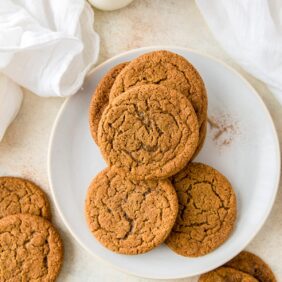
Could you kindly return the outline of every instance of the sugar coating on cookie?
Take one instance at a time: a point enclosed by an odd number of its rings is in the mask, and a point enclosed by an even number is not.
[[[98,142],[102,153],[106,161],[109,165],[121,170],[128,172],[130,177],[137,179],[145,179],[166,178],[176,173],[182,169],[192,157],[198,144],[199,134],[198,122],[193,107],[187,98],[179,92],[162,86],[154,85],[145,85],[132,88],[115,99],[110,104],[104,111],[98,129]]]
[[[0,281],[55,281],[56,278],[60,270],[63,258],[63,249],[62,242],[57,232],[50,222],[40,217],[27,214],[18,214],[5,217],[0,220]]]
[[[268,265],[259,257],[252,253],[245,251],[243,251],[238,255],[230,261],[225,264],[225,266],[233,268],[239,270],[248,274],[256,278],[258,281],[263,282],[276,282],[276,279],[272,271]]]
[[[236,216],[236,199],[235,194],[228,180],[223,175],[213,168],[207,165],[199,163],[190,163],[188,166],[176,175],[172,177],[172,183],[176,190],[178,196],[179,206],[179,213],[175,224],[171,233],[166,241],[166,243],[172,250],[181,255],[195,257],[204,255],[212,251],[228,239],[234,227]]]
[[[207,273],[200,276],[199,281],[200,282],[240,282],[258,282],[258,280],[251,276],[245,273],[231,268],[225,267],[221,267],[217,269]]]
[[[97,133],[98,129],[98,125],[103,112],[106,106],[108,105],[109,101],[109,95],[113,84],[117,76],[128,63],[122,63],[117,65],[107,72],[103,78],[101,80],[97,86],[93,95],[90,103],[89,114],[89,122],[91,134],[95,142],[98,143]]]
[[[87,221],[90,229],[93,234],[104,246],[113,251],[118,253],[131,255],[145,253],[162,243],[166,238],[171,230],[176,218],[178,210],[177,196],[173,187],[169,180],[149,180],[143,181],[129,180],[126,175],[108,168],[95,177],[90,186],[87,195],[85,207]]]
[[[135,59],[126,67],[123,70],[116,79],[110,93],[110,100],[112,100],[119,95],[134,86],[148,84],[156,84],[165,86],[169,88],[174,89],[182,93],[189,99],[193,106],[198,118],[199,126],[204,121],[207,110],[207,96],[203,80],[192,64],[188,62],[185,58],[177,54],[164,50],[160,50],[144,54]]]
[[[50,206],[46,195],[37,185],[32,182],[25,179],[20,178],[16,177],[0,177],[0,219],[6,216],[19,213],[25,213],[40,216],[49,219],[51,218]]]

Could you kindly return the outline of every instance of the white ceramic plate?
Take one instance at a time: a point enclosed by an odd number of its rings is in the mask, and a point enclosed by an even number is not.
[[[82,90],[76,95],[68,99],[61,108],[55,123],[50,141],[48,166],[49,170],[49,178],[55,203],[64,221],[74,238],[87,250],[92,254],[110,263],[121,270],[135,275],[149,278],[164,279],[180,278],[192,276],[206,272],[223,264],[244,249],[261,228],[271,210],[278,186],[280,171],[280,157],[278,139],[272,120],[264,104],[256,92],[239,74],[220,62],[209,57],[181,48],[168,48],[159,46],[134,50],[112,58],[95,69],[91,76],[87,78]],[[219,134],[218,128],[209,126],[206,142],[197,160],[211,165],[219,170],[229,178],[236,192],[238,199],[238,218],[235,230],[227,241],[217,249],[208,255],[197,258],[188,258],[177,255],[163,245],[146,254],[133,256],[119,255],[111,252],[98,243],[89,230],[86,223],[84,213],[84,204],[86,192],[91,179],[106,166],[97,147],[91,137],[88,125],[88,109],[91,96],[97,84],[102,77],[110,68],[119,63],[130,60],[142,54],[157,49],[166,49],[184,56],[196,66],[205,81],[209,100],[209,115],[228,128],[214,141],[215,136]]]

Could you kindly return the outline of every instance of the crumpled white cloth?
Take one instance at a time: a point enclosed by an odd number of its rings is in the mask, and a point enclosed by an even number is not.
[[[97,60],[99,49],[99,37],[93,28],[94,18],[94,13],[87,1],[83,0],[6,0],[0,2],[0,72],[8,77],[17,84],[26,88],[38,95],[46,97],[51,96],[68,96],[74,94],[80,88],[87,73]],[[18,107],[12,103],[5,103],[4,99],[4,95],[14,95],[8,92],[4,94],[1,92],[0,108],[1,116],[6,111],[5,105],[9,104],[11,108],[7,112],[16,112]],[[7,119],[0,119],[0,128],[3,130],[0,133],[0,141],[4,130],[8,126]]]
[[[229,55],[250,73],[267,84],[269,88],[281,104],[282,102],[282,0],[200,0],[195,0],[208,25],[216,38]]]
[[[23,96],[22,89],[10,79],[6,76],[0,73],[0,142],[3,137],[7,128],[7,127],[13,120],[17,114],[20,108],[22,102]]]

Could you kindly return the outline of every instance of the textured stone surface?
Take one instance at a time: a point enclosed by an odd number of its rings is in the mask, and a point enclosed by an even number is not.
[[[95,27],[101,38],[101,50],[99,59],[100,63],[107,59],[124,51],[140,47],[152,45],[175,45],[195,49],[200,52],[211,55],[227,63],[238,71],[255,87],[270,111],[280,137],[280,143],[282,147],[282,130],[281,107],[264,84],[241,69],[222,49],[214,38],[197,8],[194,1],[180,0],[135,0],[126,8],[112,12],[104,12],[95,10]],[[25,91],[23,106],[18,116],[9,129],[0,146],[0,175],[16,175],[26,177],[37,183],[50,195],[46,166],[47,160],[47,149],[52,125],[59,109],[64,100],[60,98],[50,98],[44,99],[31,94]],[[92,257],[71,238],[57,212],[52,210],[53,218],[59,228],[64,242],[66,255],[64,261],[63,268],[58,280],[60,282],[66,281],[77,282],[83,281],[87,282],[98,281],[104,282],[119,281],[142,282],[153,281],[127,275]],[[271,267],[275,274],[278,281],[282,281],[281,255],[282,251],[282,188],[281,183],[273,210],[265,225],[248,247],[248,250],[253,251],[265,260]],[[196,282],[198,277],[193,278],[167,281],[174,282]]]

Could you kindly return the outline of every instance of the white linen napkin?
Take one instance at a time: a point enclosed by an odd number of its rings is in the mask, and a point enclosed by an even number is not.
[[[81,86],[85,76],[91,67],[97,60],[99,49],[99,37],[93,28],[94,18],[94,13],[87,1],[82,0],[6,0],[0,2],[0,72],[8,77],[16,83],[30,90],[36,94],[44,97],[53,96],[68,96],[74,94]],[[0,102],[0,112],[5,112],[4,106],[8,104],[12,108],[14,103],[5,103],[3,96]],[[8,119],[0,119],[0,128],[3,129],[8,126]],[[14,109],[10,109],[11,112],[15,111],[18,106],[15,104]],[[12,93],[4,93],[8,96]]]
[[[0,142],[3,137],[9,124],[11,123],[17,114],[20,108],[22,102],[23,94],[21,88],[10,79],[6,76],[0,73]]]
[[[282,102],[282,0],[195,0],[208,25],[216,38],[229,55],[251,74],[266,83],[266,84],[281,104]]]

